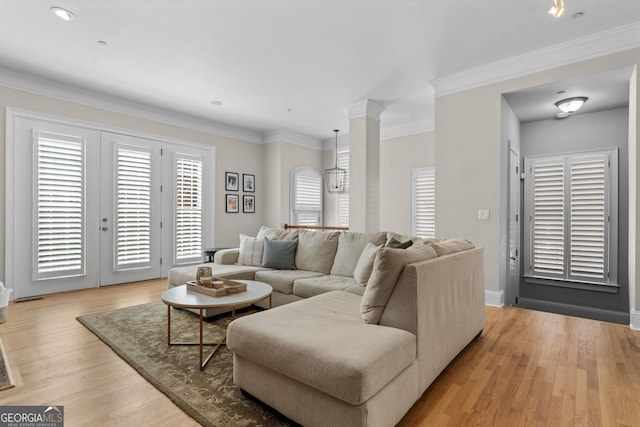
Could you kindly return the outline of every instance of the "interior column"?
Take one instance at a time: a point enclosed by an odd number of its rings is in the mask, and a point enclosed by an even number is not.
[[[349,139],[349,223],[350,231],[359,232],[368,232],[379,231],[379,222],[380,210],[379,206],[380,172],[380,116],[383,110],[381,105],[368,99],[360,103],[350,106]]]

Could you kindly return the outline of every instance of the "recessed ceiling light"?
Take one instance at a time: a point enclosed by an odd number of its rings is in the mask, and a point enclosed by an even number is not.
[[[75,15],[70,11],[63,8],[54,6],[54,7],[49,8],[51,9],[49,10],[61,19],[65,21],[71,21],[75,20]]]
[[[586,14],[583,12],[577,12],[571,15],[573,16],[570,16],[574,19],[580,18],[584,16]]]
[[[99,40],[97,43],[101,46],[107,46],[107,42],[102,40]]]
[[[288,113],[289,112],[292,112],[294,110],[291,108],[287,108]]]
[[[215,106],[219,106],[223,105],[223,102],[219,100],[215,100],[211,101],[211,104]]]

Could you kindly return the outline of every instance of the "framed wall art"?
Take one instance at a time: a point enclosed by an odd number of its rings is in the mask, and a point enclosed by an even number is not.
[[[226,194],[226,212],[229,213],[238,213],[239,211],[239,196],[235,194]]]
[[[251,195],[243,195],[243,213],[255,213],[255,196]]]
[[[246,192],[254,192],[255,190],[255,175],[251,174],[243,174],[243,191]]]
[[[225,175],[225,187],[226,191],[238,191],[239,189],[239,174],[234,172],[226,172]]]

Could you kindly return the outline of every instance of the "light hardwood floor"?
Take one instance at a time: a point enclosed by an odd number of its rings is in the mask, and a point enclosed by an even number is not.
[[[443,373],[401,421],[400,426],[537,426],[640,426],[640,332],[632,331],[626,326],[508,307],[501,309],[486,307],[487,319],[484,331]],[[48,296],[39,300],[10,304],[7,323],[0,325],[0,333],[17,387],[0,392],[0,405],[64,405],[66,426],[196,426],[195,422],[139,375],[96,337],[75,320],[75,316],[155,301],[166,288],[165,279]]]

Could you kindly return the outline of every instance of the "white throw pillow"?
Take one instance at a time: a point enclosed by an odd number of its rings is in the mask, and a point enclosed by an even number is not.
[[[357,282],[362,286],[366,286],[372,271],[374,262],[378,249],[382,247],[382,245],[376,245],[370,242],[365,246],[362,252],[356,265],[354,271],[354,277]]]
[[[240,234],[240,241],[239,254],[237,263],[240,264],[250,266],[260,266],[262,261],[262,257],[264,244],[264,240]]]

